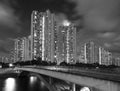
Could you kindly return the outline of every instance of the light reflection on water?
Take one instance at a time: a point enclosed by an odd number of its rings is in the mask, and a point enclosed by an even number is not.
[[[0,78],[0,83],[4,83],[2,84],[0,84],[0,91],[49,91],[43,82],[39,80],[36,76],[32,76],[28,78],[29,77],[21,78],[17,77],[19,78],[14,77],[10,77],[3,79]]]
[[[40,82],[41,88],[43,88],[45,87],[45,85],[42,81]]]
[[[16,89],[16,82],[14,78],[7,78],[5,81],[5,85],[3,89],[3,91],[15,91]]]
[[[37,81],[37,77],[33,76],[31,76],[30,79],[30,85],[32,85]]]

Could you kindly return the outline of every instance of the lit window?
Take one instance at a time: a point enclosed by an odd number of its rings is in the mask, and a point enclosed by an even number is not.
[[[35,19],[37,19],[37,16],[34,16]]]
[[[34,37],[38,36],[36,35],[38,34],[34,33]]]
[[[55,58],[58,56],[54,55]]]

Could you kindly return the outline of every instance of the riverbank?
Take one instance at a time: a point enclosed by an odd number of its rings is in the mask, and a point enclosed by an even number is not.
[[[8,68],[4,69],[0,69],[0,78],[13,77],[17,77],[18,73],[16,72],[11,68]]]
[[[10,77],[17,77],[18,75],[18,73],[2,73],[4,74],[0,74],[0,78],[3,79]]]

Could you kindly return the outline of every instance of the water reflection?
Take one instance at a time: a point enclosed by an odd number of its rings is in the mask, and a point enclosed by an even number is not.
[[[5,85],[3,89],[3,91],[15,91],[16,89],[16,82],[14,78],[8,78],[5,80],[5,84],[3,85]]]
[[[30,76],[29,79],[29,85],[30,83],[29,87],[29,91],[39,91],[39,89],[42,91],[48,91],[44,83],[45,82],[43,82],[38,78],[35,76]]]
[[[44,82],[40,81],[42,82],[40,82],[41,88],[45,88],[45,86]]]
[[[31,76],[30,79],[30,85],[32,85],[37,81],[37,77],[33,76]]]

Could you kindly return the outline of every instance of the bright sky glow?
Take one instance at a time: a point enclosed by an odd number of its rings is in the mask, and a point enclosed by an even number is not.
[[[70,24],[71,23],[67,20],[64,20],[63,23],[64,26],[69,26]]]

